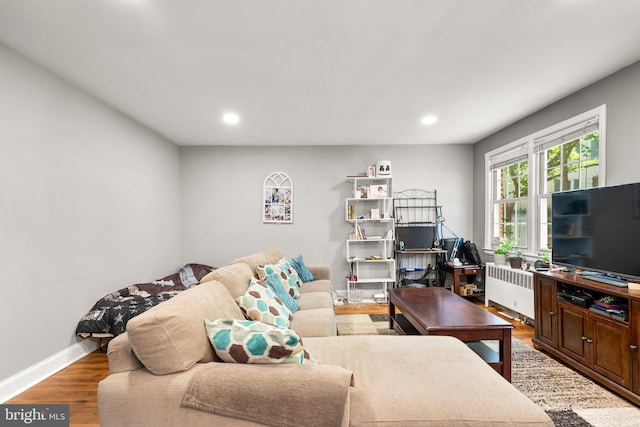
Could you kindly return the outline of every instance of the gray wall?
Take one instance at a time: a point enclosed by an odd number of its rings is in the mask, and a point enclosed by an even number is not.
[[[640,155],[640,61],[608,77],[549,106],[482,140],[474,145],[473,161],[474,193],[473,211],[474,215],[473,226],[475,242],[484,242],[485,203],[485,153],[584,112],[603,104],[607,105],[606,130],[606,185],[613,185],[640,181],[640,168],[638,162]]]
[[[337,287],[343,289],[347,268],[343,246],[349,230],[344,218],[344,202],[351,189],[344,177],[365,171],[367,165],[384,158],[393,161],[396,189],[437,189],[450,228],[464,237],[472,233],[471,188],[472,149],[471,145],[445,146],[437,145],[384,147],[186,147],[180,148],[0,44],[0,118],[0,199],[0,258],[4,262],[0,275],[3,291],[0,303],[0,332],[5,345],[0,355],[0,383],[7,385],[42,362],[63,353],[79,342],[74,333],[76,324],[97,299],[124,286],[174,273],[184,262],[202,262],[220,266],[237,257],[272,246],[280,246],[288,256],[303,254],[308,263],[326,263],[332,266]],[[286,171],[294,181],[295,224],[270,226],[261,222],[262,180],[272,171]]]
[[[380,160],[391,160],[395,190],[417,189],[437,189],[439,204],[443,205],[447,226],[460,236],[472,236],[472,202],[471,175],[472,147],[468,145],[425,145],[421,146],[350,146],[278,147],[182,147],[181,152],[182,235],[184,261],[224,265],[235,258],[273,246],[280,247],[289,258],[301,253],[308,264],[329,264],[332,268],[332,279],[337,290],[346,289],[347,264],[345,246],[349,228],[345,220],[345,199],[351,196],[352,184],[346,181],[346,176],[365,172],[368,165]],[[274,171],[286,172],[294,182],[294,224],[262,224],[262,187],[265,176]]]
[[[0,334],[3,344],[0,353],[0,382],[65,349],[78,341],[74,334],[77,323],[98,298],[123,286],[174,272],[180,267],[179,151],[176,146],[137,124],[7,48],[0,45],[0,188],[0,247],[2,295],[0,301]]]

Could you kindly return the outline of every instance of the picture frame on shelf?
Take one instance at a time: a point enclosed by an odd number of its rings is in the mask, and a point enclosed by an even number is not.
[[[376,177],[376,166],[374,165],[369,165],[367,171],[367,176],[370,177]]]
[[[356,198],[364,199],[369,198],[369,189],[370,189],[369,185],[362,185],[362,186],[357,187]]]
[[[369,193],[369,197],[371,198],[378,199],[383,199],[388,197],[388,186],[385,184],[374,184],[370,189]]]

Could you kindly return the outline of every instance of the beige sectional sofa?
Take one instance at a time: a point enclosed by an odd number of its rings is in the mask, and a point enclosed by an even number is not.
[[[132,319],[127,326],[128,331],[112,340],[108,349],[110,375],[100,383],[98,393],[101,426],[133,426],[138,425],[197,426],[202,425],[239,426],[273,425],[278,426],[507,426],[553,426],[552,422],[542,410],[519,392],[457,339],[446,337],[396,336],[336,336],[335,316],[332,307],[332,290],[328,267],[309,267],[316,280],[304,284],[300,289],[299,308],[289,324],[303,339],[304,349],[323,364],[237,364],[220,362],[205,332],[204,321],[220,318],[243,319],[243,314],[234,299],[246,290],[258,264],[275,262],[283,255],[278,249],[271,249],[234,261],[231,265],[215,270],[198,285]]]
[[[301,286],[298,301],[300,308],[293,316],[290,327],[304,337],[329,336],[335,336],[337,331],[335,316],[333,309],[333,288],[330,278],[330,270],[328,266],[317,266],[309,265],[307,267],[314,277],[314,281],[306,282]],[[232,261],[231,265],[236,268],[240,265],[246,265],[252,276],[258,279],[258,265],[275,264],[285,256],[279,248],[272,248]],[[245,275],[229,280],[228,275],[228,268],[223,268],[212,271],[200,281],[205,282],[209,280],[218,280],[226,286],[234,299],[243,293],[247,288],[249,278]]]

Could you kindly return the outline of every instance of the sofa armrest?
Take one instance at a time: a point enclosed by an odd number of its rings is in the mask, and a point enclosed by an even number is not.
[[[314,278],[314,280],[330,280],[330,266],[326,265],[306,265],[307,269],[310,271]]]
[[[344,425],[344,417],[348,416],[350,387],[354,385],[352,372],[339,366],[326,364],[313,365],[283,364],[275,365],[218,363],[212,362],[194,376],[183,398],[181,405],[221,415],[271,425],[304,425],[333,426]]]
[[[134,371],[143,368],[143,365],[133,352],[128,339],[128,335],[126,332],[110,340],[107,351],[107,355],[109,363],[109,370],[111,374],[130,371]]]

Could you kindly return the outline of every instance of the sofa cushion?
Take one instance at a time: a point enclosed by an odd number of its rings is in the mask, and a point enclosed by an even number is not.
[[[258,278],[257,271],[257,265],[276,264],[283,256],[282,251],[278,248],[270,248],[257,253],[246,256],[235,260],[230,263],[232,264],[243,263],[247,264],[250,268],[254,277]]]
[[[522,426],[554,426],[545,412],[515,388],[460,340],[446,336],[407,336],[372,335],[360,336],[324,337],[304,339],[306,349],[324,363],[338,365],[354,373],[355,385],[350,394],[350,425],[367,426]]]
[[[142,364],[132,351],[128,338],[128,333],[124,332],[108,342],[107,354],[110,374],[112,374],[137,370],[143,368]]]
[[[331,294],[324,292],[309,292],[307,293],[301,293],[300,297],[296,300],[301,310],[315,309],[320,308],[333,308],[333,300]]]
[[[234,300],[245,293],[253,277],[253,273],[250,267],[244,263],[236,263],[238,264],[229,265],[219,268],[207,274],[201,279],[201,283],[214,280],[221,282],[226,287]]]
[[[304,282],[308,282],[314,280],[313,274],[309,271],[304,263],[302,255],[298,255],[300,256],[295,257],[290,260],[291,265],[295,268],[300,278]]]
[[[314,277],[314,281],[319,280],[331,280],[331,269],[329,265],[306,265],[307,268]]]
[[[198,362],[214,361],[214,352],[207,338],[204,323],[204,319],[215,319],[223,317],[243,319],[243,314],[225,287],[219,282],[211,281],[188,289],[176,296],[131,319],[126,326],[129,343],[134,353],[143,365],[152,373],[162,375],[187,370]]]
[[[268,276],[274,273],[278,275],[285,290],[294,298],[298,298],[300,291],[300,287],[302,283],[297,273],[291,264],[283,258],[279,262],[275,264],[258,265],[256,271],[260,280],[264,280]]]
[[[296,299],[287,292],[281,282],[279,277],[276,273],[272,273],[265,278],[264,281],[275,294],[289,309],[293,315],[299,308],[299,304],[297,299]]]
[[[292,318],[292,313],[284,304],[269,288],[264,282],[252,279],[251,283],[245,293],[237,299],[238,304],[248,319],[259,321],[287,329]]]
[[[337,335],[336,317],[334,313],[333,307],[329,308],[320,308],[299,310],[293,317],[288,328],[295,330],[302,338],[311,337],[318,337],[333,336]]]
[[[314,292],[326,292],[333,296],[333,286],[330,280],[317,280],[317,279],[310,282],[303,283],[300,289],[301,294],[305,293]]]
[[[261,322],[224,318],[213,321],[205,320],[207,334],[217,355],[225,362],[238,363],[247,363],[268,364],[291,363],[303,364],[308,363],[319,363],[304,350],[301,339],[295,331],[289,329],[281,328]]]

